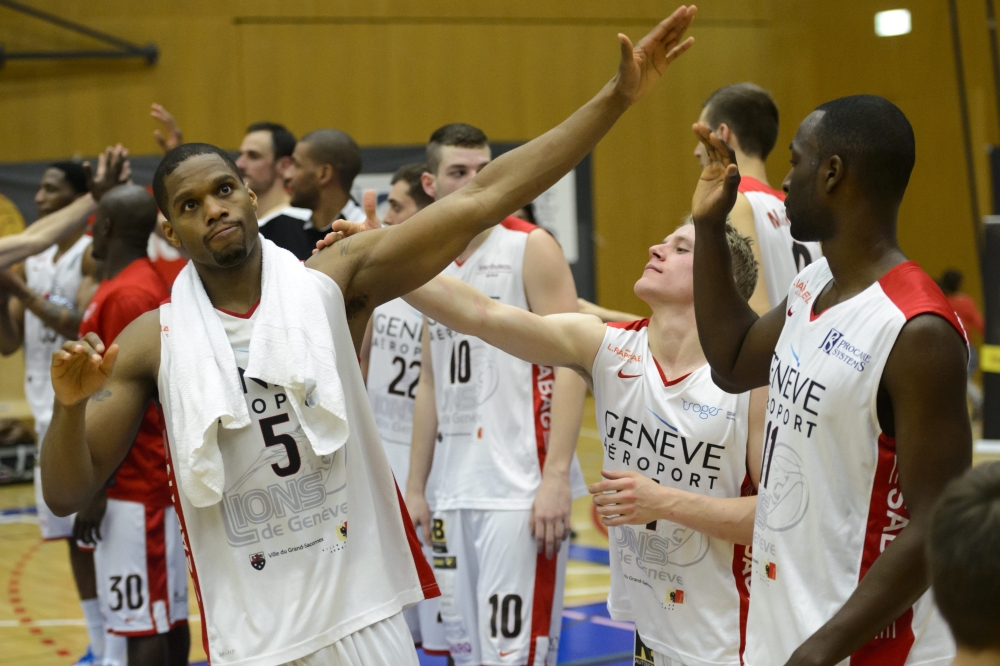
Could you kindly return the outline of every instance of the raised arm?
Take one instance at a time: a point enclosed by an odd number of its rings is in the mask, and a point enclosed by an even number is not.
[[[74,305],[64,304],[49,299],[33,290],[12,270],[0,272],[0,288],[13,295],[19,300],[23,307],[36,315],[46,326],[65,338],[74,339],[78,337],[82,314]]]
[[[449,276],[439,276],[419,289],[403,297],[405,301],[431,318],[457,332],[477,337],[509,354],[531,363],[571,368],[588,377],[604,336],[604,326],[597,317],[572,313],[540,316],[532,312],[498,302],[459,280]]]
[[[682,6],[633,47],[627,36],[620,34],[621,58],[618,74],[591,100],[558,127],[493,161],[463,188],[422,210],[405,224],[387,227],[352,237],[313,256],[306,264],[329,275],[339,284],[345,295],[349,318],[367,319],[367,314],[377,305],[413,290],[443,270],[475,236],[548,189],[587,155],[626,109],[646,95],[671,62],[688,49],[694,40],[682,38],[696,10]],[[356,330],[359,340],[363,330]]]
[[[741,296],[733,279],[732,263],[725,232],[726,218],[735,205],[740,178],[734,151],[700,122],[693,128],[704,147],[709,161],[702,171],[692,202],[692,212],[698,240],[694,252],[694,288],[696,320],[700,341],[717,383],[728,392],[742,392],[767,384],[770,362],[784,323],[785,302],[760,318]]]
[[[127,454],[149,402],[156,394],[156,379],[159,360],[159,311],[151,311],[134,320],[107,350],[96,334],[89,334],[82,340],[65,343],[62,349],[53,354],[51,375],[55,396],[53,418],[45,437],[40,461],[46,502],[56,515],[68,515],[85,507],[98,489],[103,487]]]

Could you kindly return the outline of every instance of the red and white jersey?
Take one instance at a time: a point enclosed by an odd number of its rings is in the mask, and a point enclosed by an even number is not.
[[[40,445],[52,416],[54,393],[51,383],[50,368],[53,355],[66,341],[59,333],[49,328],[34,314],[26,309],[24,318],[25,396],[33,415]],[[59,246],[53,245],[42,253],[28,258],[25,263],[26,283],[31,290],[62,307],[75,308],[76,295],[82,281],[81,264],[84,253],[92,241],[91,237],[85,234],[55,261]]]
[[[221,503],[196,509],[182,492],[173,492],[201,611],[204,647],[212,664],[267,666],[297,660],[394,614],[439,592],[394,482],[368,402],[347,321],[341,290],[329,277],[310,270],[310,282],[302,286],[320,291],[333,334],[338,374],[343,384],[350,434],[345,445],[331,456],[316,456],[281,388],[244,375],[255,316],[218,313],[231,343],[252,424],[240,430],[219,429],[219,445],[224,464],[226,485]],[[184,323],[172,319],[170,303],[160,307],[161,345],[159,396],[169,396],[170,329]],[[169,436],[170,405],[164,400],[170,458],[178,455]],[[178,486],[171,467],[172,490]]]
[[[753,545],[753,588],[747,630],[746,663],[750,666],[783,665],[791,653],[841,608],[883,550],[909,522],[907,508],[899,486],[894,439],[882,432],[877,416],[876,399],[884,367],[901,329],[909,319],[928,312],[942,316],[964,335],[961,325],[938,287],[913,261],[899,264],[861,293],[815,316],[813,310],[817,296],[833,278],[826,259],[821,259],[800,273],[789,290],[786,320],[771,363],[767,421]],[[928,591],[911,609],[842,664],[853,666],[891,666],[950,663],[956,649]]]
[[[400,298],[376,307],[372,315],[372,335],[367,378],[368,397],[391,468],[400,486],[405,488],[408,475],[414,404],[421,366],[421,340],[423,315]]]
[[[549,434],[555,368],[530,364],[505,353],[475,337],[459,334],[434,321],[429,323],[439,435],[432,464],[437,480],[427,498],[434,510],[479,509],[519,510],[531,508],[540,481]],[[479,248],[464,263],[453,262],[442,273],[459,279],[501,303],[529,310],[522,273],[527,236],[539,227],[510,216],[493,230]],[[578,462],[574,459],[571,475],[574,498],[587,493]]]
[[[793,278],[804,268],[822,256],[820,243],[796,241],[792,238],[784,204],[785,194],[749,176],[742,176],[738,191],[748,199],[753,211],[754,223],[762,259],[762,269],[767,288],[769,304],[773,309],[785,298]]]
[[[708,364],[683,377],[669,381],[650,352],[648,342],[648,319],[628,323],[609,324],[592,369],[597,421],[605,451],[604,469],[636,471],[664,485],[713,497],[738,498],[748,480],[746,462],[748,430],[749,393],[728,394],[714,384]],[[621,526],[610,529],[611,588],[608,600],[609,613],[613,619],[634,621],[643,641],[657,652],[689,666],[739,665],[750,567],[744,548],[663,519],[643,526]]]

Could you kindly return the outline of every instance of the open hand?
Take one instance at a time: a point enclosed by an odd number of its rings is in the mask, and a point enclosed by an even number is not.
[[[97,334],[88,333],[82,340],[65,342],[61,349],[53,353],[50,372],[56,399],[64,406],[75,405],[100,392],[112,372],[119,349],[118,344],[112,344],[107,350]]]
[[[701,174],[692,201],[692,217],[696,223],[703,222],[722,225],[735,204],[737,197],[740,176],[734,151],[703,123],[696,123],[692,129],[704,148],[708,161]]]
[[[590,485],[588,489],[596,506],[596,512],[601,516],[604,524],[610,526],[627,525],[644,525],[663,517],[663,501],[671,489],[661,486],[652,480],[635,471],[615,470],[602,470],[603,481]]]
[[[158,129],[153,132],[155,138],[164,153],[166,153],[184,143],[182,131],[172,114],[159,104],[153,103],[151,109],[151,116],[160,122],[163,126],[165,133]]]
[[[544,475],[532,505],[530,519],[532,531],[536,541],[537,552],[545,552],[546,558],[551,559],[557,554],[563,540],[570,536],[571,513],[572,509],[572,493],[567,475]]]
[[[694,44],[694,37],[683,39],[684,34],[691,23],[697,7],[681,5],[672,15],[661,22],[634,46],[627,36],[621,33],[618,34],[621,47],[621,60],[615,83],[616,88],[632,105],[641,100],[649,90],[662,76],[667,67]]]
[[[131,175],[130,166],[127,159],[129,151],[119,143],[115,146],[106,148],[105,152],[98,156],[96,175],[92,171],[90,162],[84,162],[82,166],[86,174],[88,189],[95,201],[99,201],[104,194],[117,185],[127,182]]]
[[[363,196],[363,206],[367,219],[363,222],[352,222],[340,219],[336,220],[331,226],[331,231],[322,239],[316,242],[316,249],[312,250],[312,255],[325,248],[333,245],[337,242],[361,232],[381,228],[382,224],[377,215],[377,198],[374,190],[366,190]]]

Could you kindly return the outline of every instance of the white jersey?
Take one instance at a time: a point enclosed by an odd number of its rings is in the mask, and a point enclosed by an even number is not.
[[[421,366],[421,340],[423,315],[400,298],[376,307],[372,315],[372,335],[367,378],[368,396],[389,462],[398,484],[405,488],[408,475],[414,404]]]
[[[40,445],[52,416],[54,393],[51,383],[50,370],[53,355],[67,340],[57,332],[48,327],[32,312],[25,310],[24,322],[25,396],[33,415]],[[25,263],[26,281],[29,288],[46,299],[64,307],[75,308],[75,299],[82,280],[81,265],[84,252],[93,240],[85,234],[55,261],[59,246],[52,246],[42,253],[28,258]]]
[[[769,304],[773,309],[785,298],[793,278],[804,268],[822,256],[820,243],[796,241],[792,238],[784,204],[785,194],[749,176],[742,176],[738,191],[748,199],[753,211],[755,229],[761,254],[763,275],[767,288]]]
[[[648,346],[648,319],[608,326],[592,369],[597,422],[605,450],[604,469],[637,471],[663,485],[716,497],[738,498],[749,481],[746,467],[748,427],[749,393],[728,394],[714,384],[708,364],[683,377],[668,381]],[[643,642],[657,652],[688,666],[739,665],[746,605],[749,561],[744,548],[663,519],[644,526],[623,526],[610,529],[611,588],[607,605],[612,619],[634,621]]]
[[[429,322],[439,436],[432,462],[438,481],[428,496],[434,510],[469,509],[530,510],[540,481],[549,434],[552,392],[555,376],[553,367],[530,364],[505,353],[475,337],[457,333],[437,322]],[[442,273],[459,279],[501,303],[528,310],[522,272],[528,234],[539,227],[510,216],[493,230],[479,248],[464,263],[453,262]],[[575,457],[570,475],[574,498],[588,493]]]
[[[282,389],[244,375],[255,317],[244,318],[218,313],[231,342],[252,424],[240,430],[219,429],[219,446],[224,463],[226,484],[220,504],[196,509],[182,492],[172,494],[187,546],[191,571],[201,609],[204,648],[213,664],[269,666],[299,659],[392,615],[438,591],[393,481],[368,404],[339,288],[326,276],[310,270],[310,282],[302,286],[320,291],[333,333],[338,373],[343,384],[350,434],[345,446],[330,456],[315,456]],[[170,303],[160,307],[161,341],[159,396],[169,396],[170,329],[184,323],[172,320]],[[163,402],[170,459],[177,454],[170,431],[171,418],[169,400]],[[173,488],[177,484],[168,460]]]
[[[875,403],[884,366],[901,329],[908,320],[923,313],[939,314],[961,331],[961,324],[935,284],[913,261],[898,265],[864,291],[816,316],[813,311],[816,298],[833,277],[826,260],[821,259],[803,271],[789,288],[786,320],[771,363],[768,408],[753,548],[753,588],[747,630],[746,664],[753,666],[784,664],[792,652],[841,608],[883,550],[909,522],[907,508],[899,486],[894,439],[881,431]],[[841,665],[860,666],[951,663],[955,648],[928,591],[913,607]]]

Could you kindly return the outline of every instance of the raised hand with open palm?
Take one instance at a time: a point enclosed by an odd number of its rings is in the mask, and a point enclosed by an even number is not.
[[[693,131],[703,145],[708,161],[702,171],[692,199],[692,216],[696,223],[724,224],[736,201],[740,179],[739,171],[734,151],[703,123],[698,123],[693,126]]]
[[[683,38],[694,17],[697,7],[682,5],[670,16],[662,21],[633,46],[631,40],[622,33],[617,34],[621,47],[621,60],[615,82],[616,90],[633,104],[641,100],[649,90],[660,78],[671,63],[690,48],[694,42],[694,37]]]

